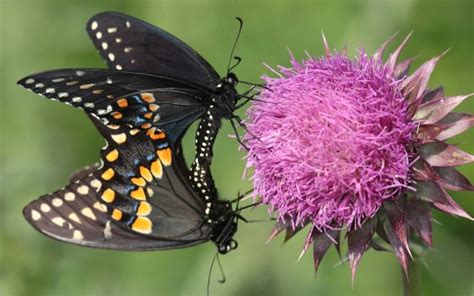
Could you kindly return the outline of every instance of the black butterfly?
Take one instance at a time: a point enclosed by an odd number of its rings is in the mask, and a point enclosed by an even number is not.
[[[239,95],[236,90],[237,78],[229,69],[226,77],[220,78],[214,69],[197,53],[183,42],[163,30],[126,15],[115,13],[102,13],[93,17],[87,24],[88,33],[111,69],[67,69],[50,71],[26,77],[17,82],[22,86],[44,96],[85,110],[93,120],[95,125],[110,144],[101,155],[105,164],[101,169],[89,169],[90,175],[75,180],[67,188],[41,198],[25,207],[25,215],[30,223],[43,233],[58,239],[89,246],[124,249],[157,249],[187,246],[210,240],[218,245],[219,252],[224,253],[237,246],[233,238],[239,216],[231,207],[230,203],[219,200],[210,171],[213,144],[222,118],[233,119],[238,100],[248,94]],[[180,146],[182,136],[192,122],[201,117],[196,139],[196,157],[189,171],[186,167]]]
[[[218,200],[212,201],[212,208],[196,194],[187,177],[188,170],[181,152],[173,150],[166,133],[154,127],[147,130],[135,129],[122,125],[105,125],[91,115],[92,121],[106,140],[107,145],[101,151],[102,166],[85,168],[73,176],[69,185],[53,193],[43,196],[26,206],[23,212],[28,222],[41,232],[53,238],[71,243],[93,247],[130,250],[145,250],[175,248],[190,246],[211,240],[215,242],[220,253],[225,253],[238,246],[232,238],[237,229],[238,214],[232,210],[230,202]]]

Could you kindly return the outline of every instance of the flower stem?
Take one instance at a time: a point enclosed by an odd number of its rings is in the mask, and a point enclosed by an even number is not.
[[[410,261],[408,268],[408,278],[404,273],[402,269],[403,291],[403,295],[406,296],[416,296],[421,295],[420,275],[419,268],[416,258],[414,258],[414,259]]]

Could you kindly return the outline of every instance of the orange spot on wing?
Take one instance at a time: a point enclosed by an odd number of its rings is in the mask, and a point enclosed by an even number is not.
[[[159,109],[159,105],[153,104],[149,104],[149,110],[153,112]]]
[[[114,220],[119,221],[122,217],[122,211],[118,210],[119,209],[114,209],[112,213],[112,215],[111,215]]]
[[[140,177],[138,178],[134,177],[136,178],[131,178],[131,182],[136,185],[142,187],[143,187],[147,184],[146,183],[145,179],[144,179]]]
[[[107,180],[113,179],[112,178],[115,174],[114,170],[111,168],[108,169],[101,175],[102,179]]]
[[[118,100],[117,101],[117,105],[121,108],[126,108],[128,106],[128,102],[126,98],[122,98]]]
[[[124,115],[120,112],[113,112],[111,115],[116,119],[121,119],[123,116]]]
[[[145,216],[149,215],[152,209],[151,208],[150,204],[147,202],[140,202],[138,209],[136,214],[139,216]]]
[[[132,228],[134,231],[142,233],[147,234],[151,233],[152,229],[152,223],[150,219],[146,217],[140,217],[140,216],[136,218],[132,225]]]
[[[103,192],[101,196],[102,200],[108,203],[112,203],[114,201],[115,197],[115,193],[112,189],[108,188]]]
[[[154,94],[148,93],[142,93],[141,96],[142,100],[143,100],[148,103],[153,103],[155,100],[154,96],[152,95]]]
[[[172,156],[171,149],[169,148],[164,148],[166,149],[157,150],[157,154],[163,164],[163,165],[168,166],[171,164],[172,160]]]
[[[147,131],[147,135],[153,140],[162,139],[166,138],[166,134],[161,131],[156,129],[157,128],[152,128]]]
[[[151,119],[153,114],[151,113],[147,113],[143,115],[144,118]]]
[[[149,129],[152,125],[149,123],[145,123],[141,125],[141,128],[144,129]]]
[[[146,200],[146,196],[144,191],[142,187],[139,187],[139,188],[131,192],[131,197],[138,200]]]
[[[140,171],[140,175],[149,182],[152,181],[153,178],[150,172],[146,167],[142,166],[141,165],[139,169]]]
[[[153,175],[157,178],[161,178],[163,173],[162,168],[161,162],[158,160],[154,160],[156,161],[153,161],[150,168]]]
[[[119,150],[115,149],[113,150],[106,155],[106,159],[110,162],[112,162],[116,160],[117,160],[117,159],[119,155],[118,151]]]

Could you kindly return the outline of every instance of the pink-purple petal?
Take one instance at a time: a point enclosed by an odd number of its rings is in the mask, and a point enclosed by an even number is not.
[[[321,261],[331,245],[334,244],[339,233],[339,231],[334,230],[330,230],[326,233],[322,232],[318,232],[314,233],[313,238],[313,257],[315,272],[316,274]]]
[[[438,176],[438,183],[444,188],[448,190],[459,191],[474,191],[474,187],[469,180],[454,167],[435,167],[434,169]]]
[[[436,208],[447,213],[457,216],[466,218],[472,220],[472,217],[461,208],[449,195],[440,185],[433,181],[429,181],[425,182],[418,182],[415,186],[416,191],[414,196],[419,199],[430,203]]]
[[[360,228],[352,231],[348,233],[347,237],[348,241],[348,256],[351,268],[352,277],[352,281],[354,281],[357,266],[363,254],[366,250],[374,234],[376,228],[377,222],[377,218],[372,218],[361,226]]]
[[[474,126],[474,115],[465,113],[456,113],[452,112],[447,115],[441,120],[437,123],[443,127],[442,131],[437,135],[436,140],[445,140],[460,134]]]
[[[393,232],[396,236],[405,249],[407,253],[411,255],[408,243],[408,232],[405,213],[406,214],[405,208],[404,199],[398,199],[397,202],[393,201],[385,201],[383,205],[385,210]]]
[[[415,231],[427,246],[432,247],[432,223],[431,208],[427,202],[412,198],[407,199],[407,220],[409,224]]]
[[[445,97],[431,100],[427,102],[420,105],[413,118],[413,120],[419,121],[423,124],[431,124],[436,123],[445,117],[449,113],[466,99],[472,96],[472,94],[467,95],[449,97]]]
[[[439,141],[424,144],[419,147],[419,152],[420,156],[424,158],[432,167],[440,167],[457,166],[469,163],[474,161],[474,156],[452,145]]]

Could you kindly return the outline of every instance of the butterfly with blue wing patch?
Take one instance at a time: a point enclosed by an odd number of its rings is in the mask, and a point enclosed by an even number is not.
[[[238,214],[233,210],[229,201],[214,201],[213,211],[208,212],[206,203],[196,194],[187,177],[189,173],[181,153],[173,150],[166,133],[154,127],[145,131],[128,127],[124,125],[105,125],[91,115],[92,121],[106,140],[106,145],[101,152],[102,165],[89,167],[75,174],[70,184],[64,188],[35,200],[25,207],[24,215],[28,222],[41,232],[58,240],[91,247],[131,250],[156,250],[191,246],[211,240],[216,244],[220,253],[226,253],[237,246],[233,236],[237,229]]]
[[[220,253],[224,253],[237,246],[233,238],[239,216],[231,208],[230,203],[219,200],[210,171],[213,144],[223,118],[233,119],[238,100],[247,95],[239,95],[236,90],[237,77],[229,70],[223,79],[201,56],[179,39],[156,27],[126,15],[106,12],[95,16],[87,23],[87,30],[95,45],[111,69],[71,69],[55,70],[28,76],[17,82],[22,86],[43,96],[86,110],[110,145],[102,155],[104,165],[84,177],[79,175],[67,188],[42,197],[25,208],[25,215],[30,223],[42,232],[58,239],[91,246],[124,249],[157,249],[191,245],[209,240],[216,242]],[[196,138],[196,157],[189,172],[182,156],[180,144],[182,136],[192,122],[201,118]],[[74,198],[85,195],[86,199]]]
[[[48,98],[61,101],[83,109],[89,114],[95,115],[105,124],[127,124],[134,128],[146,130],[154,126],[166,132],[173,147],[193,121],[201,119],[196,135],[196,155],[191,167],[190,182],[201,198],[209,203],[217,199],[217,192],[210,170],[213,153],[212,148],[223,118],[229,119],[235,129],[234,120],[241,124],[240,120],[234,113],[241,98],[249,98],[248,93],[238,94],[235,88],[238,82],[236,75],[231,72],[230,59],[226,76],[221,78],[210,64],[193,49],[174,36],[159,28],[127,15],[113,12],[104,12],[96,15],[89,20],[86,29],[95,46],[107,63],[111,70],[97,69],[71,69],[51,71],[28,76],[18,82],[22,86]],[[237,40],[243,23],[238,19],[241,23]],[[235,48],[235,42],[231,56]]]

